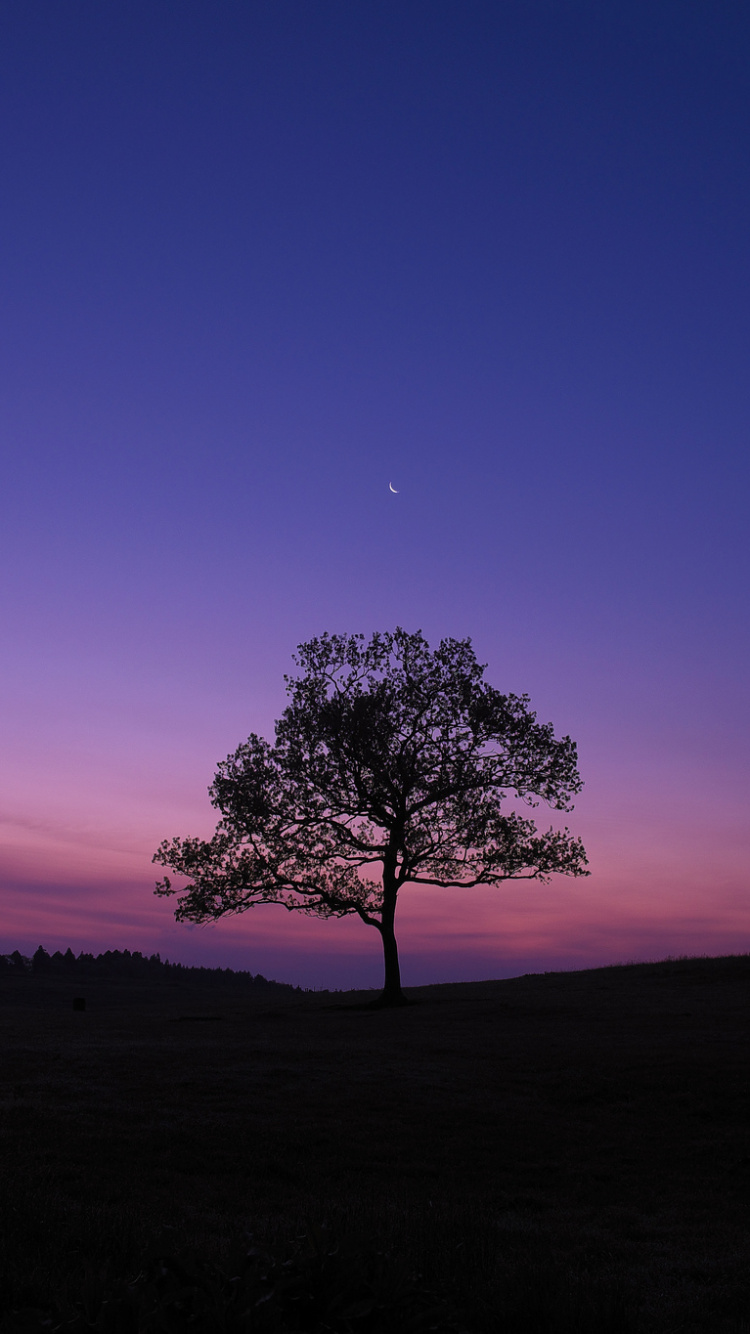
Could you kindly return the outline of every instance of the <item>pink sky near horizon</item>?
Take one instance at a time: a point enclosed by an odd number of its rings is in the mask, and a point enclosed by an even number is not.
[[[557,876],[547,885],[509,882],[501,888],[456,892],[409,888],[401,893],[398,930],[405,984],[444,981],[684,954],[746,952],[750,935],[750,897],[747,892],[750,839],[742,798],[706,791],[705,774],[691,776],[664,755],[659,769],[652,752],[647,785],[637,770],[637,745],[628,754],[624,741],[609,766],[581,758],[587,785],[565,822],[585,840],[592,875],[579,881]],[[380,940],[359,921],[321,922],[265,906],[214,926],[190,927],[172,921],[173,903],[152,897],[153,882],[161,872],[149,862],[161,838],[177,833],[210,834],[216,821],[205,790],[214,766],[201,766],[203,746],[183,748],[183,773],[176,772],[174,748],[150,734],[149,749],[112,768],[110,757],[119,742],[111,735],[102,743],[98,772],[90,749],[77,767],[66,750],[47,756],[46,788],[32,756],[28,780],[5,794],[0,879],[5,889],[0,951],[67,948],[95,950],[131,948],[185,962],[241,967],[305,986],[377,986],[381,970]],[[550,813],[542,804],[534,815],[543,828]],[[16,777],[24,770],[19,753],[13,767]]]

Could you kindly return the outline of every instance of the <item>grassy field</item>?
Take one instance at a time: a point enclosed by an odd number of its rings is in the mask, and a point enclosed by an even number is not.
[[[76,983],[7,973],[0,982],[2,1170],[0,1186],[0,1331],[199,1331],[474,1332],[481,1334],[681,1334],[750,1332],[750,955],[695,959],[410,990],[413,1006],[393,1011],[364,1010],[356,993],[250,1001],[166,984]],[[76,993],[87,996],[84,1014],[71,1009]]]

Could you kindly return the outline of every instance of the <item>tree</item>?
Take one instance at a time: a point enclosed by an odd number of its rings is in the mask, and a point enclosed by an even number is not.
[[[386,976],[380,1004],[403,1003],[394,921],[399,892],[409,883],[456,890],[518,879],[546,880],[550,874],[587,875],[583,844],[566,828],[538,834],[533,819],[502,805],[509,796],[523,809],[544,801],[558,811],[572,810],[571,797],[581,790],[575,745],[568,736],[556,740],[551,724],[537,724],[528,696],[504,695],[485,683],[470,640],[444,639],[433,652],[421,634],[398,629],[371,637],[325,634],[300,646],[294,660],[302,674],[284,678],[291,701],[275,727],[275,745],[254,734],[220,765],[209,796],[222,815],[212,839],[165,839],[152,860],[191,880],[176,906],[176,919],[202,923],[267,902],[325,918],[356,914],[381,935]],[[178,893],[167,876],[155,886],[158,896]]]
[[[40,945],[37,949],[32,958],[32,971],[36,973],[50,973],[53,969],[52,959],[45,949]]]

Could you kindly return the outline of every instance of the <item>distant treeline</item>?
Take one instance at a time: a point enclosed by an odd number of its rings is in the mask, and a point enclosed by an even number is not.
[[[273,989],[291,992],[302,990],[289,984],[278,983],[259,974],[217,967],[187,966],[161,959],[158,953],[146,957],[140,951],[110,950],[97,955],[81,952],[76,956],[70,948],[50,954],[40,945],[32,957],[24,956],[17,950],[10,954],[0,954],[0,973],[21,972],[25,975],[68,977],[72,979],[93,978],[128,978],[146,980],[165,980],[216,985],[245,990]]]

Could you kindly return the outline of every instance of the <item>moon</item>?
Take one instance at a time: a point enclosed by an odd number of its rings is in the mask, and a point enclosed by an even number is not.
[[[394,494],[398,494],[398,490],[391,485],[393,484],[389,482],[389,487],[390,491]]]

